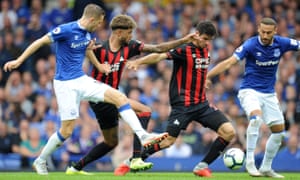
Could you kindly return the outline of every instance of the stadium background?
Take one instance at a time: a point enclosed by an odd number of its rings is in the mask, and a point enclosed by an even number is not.
[[[131,15],[137,21],[138,27],[134,33],[134,38],[149,43],[158,43],[178,38],[193,31],[193,26],[200,20],[212,20],[218,29],[219,35],[213,42],[211,46],[211,67],[232,54],[235,48],[248,38],[256,34],[256,25],[263,16],[274,17],[278,23],[278,34],[300,40],[300,3],[296,0],[248,0],[153,0],[149,1],[117,0],[107,1],[95,0],[0,0],[0,65],[19,56],[29,43],[40,37],[57,25],[76,19],[81,15],[84,5],[89,2],[97,3],[107,10],[107,23],[94,34],[99,42],[106,40],[110,32],[107,24],[115,14],[124,13]],[[54,48],[51,46],[40,49],[15,72],[5,73],[0,69],[0,171],[15,170],[30,170],[32,161],[38,154],[50,135],[59,128],[59,119],[56,102],[52,87],[52,79],[55,68]],[[284,55],[279,66],[276,87],[277,94],[283,110],[287,127],[286,137],[273,165],[274,169],[281,171],[300,171],[300,144],[299,140],[300,106],[300,52],[289,52]],[[136,72],[126,71],[123,76],[120,89],[130,97],[138,100],[152,107],[153,111],[148,130],[157,133],[164,131],[170,107],[168,101],[168,82],[170,78],[172,63],[165,61],[156,65],[144,66]],[[193,123],[180,135],[175,145],[166,150],[157,153],[149,160],[155,162],[154,171],[190,171],[206,152],[216,135],[212,131]],[[236,97],[244,66],[236,65],[228,71],[215,78],[213,88],[206,93],[209,101],[223,111],[232,121],[238,132],[238,136],[230,146],[240,147],[245,150],[245,133],[247,126],[247,121]],[[54,170],[64,170],[68,164],[82,156],[96,143],[103,140],[94,116],[86,101],[81,103],[81,115],[73,135],[49,160],[49,169]],[[120,128],[120,143],[116,149],[105,157],[90,165],[89,169],[101,171],[110,171],[132,153],[132,133],[129,127],[121,121]],[[266,126],[262,126],[258,147],[256,153],[257,164],[261,162],[267,137],[270,133]],[[226,170],[220,158],[212,166],[212,171],[222,171]],[[83,67],[88,74],[91,66],[86,62]]]

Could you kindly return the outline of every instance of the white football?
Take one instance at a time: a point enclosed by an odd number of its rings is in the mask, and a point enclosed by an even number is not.
[[[236,170],[240,169],[243,165],[245,160],[245,154],[241,149],[237,148],[231,148],[227,150],[226,151],[223,156],[223,159],[225,166],[229,168],[229,169]]]

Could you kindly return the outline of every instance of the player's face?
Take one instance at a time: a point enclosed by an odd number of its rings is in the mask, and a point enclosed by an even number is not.
[[[262,43],[265,45],[270,45],[272,43],[273,39],[273,37],[276,33],[276,27],[273,25],[260,24],[258,30],[259,35]]]
[[[120,30],[120,34],[119,39],[121,45],[127,45],[132,38],[132,34],[133,30],[131,29],[127,29],[129,30]]]
[[[98,27],[101,27],[99,26],[103,23],[104,19],[104,16],[100,16],[102,17],[96,19],[92,19],[89,25],[88,31],[91,32],[92,32],[96,31]]]
[[[211,43],[212,37],[209,36],[205,34],[201,34],[201,35],[198,34],[196,38],[195,44],[197,47],[202,48],[206,47]]]

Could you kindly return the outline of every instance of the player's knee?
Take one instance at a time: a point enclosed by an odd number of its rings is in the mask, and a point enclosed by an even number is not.
[[[224,123],[220,128],[218,131],[219,136],[226,140],[226,141],[230,141],[236,136],[236,132],[234,128],[231,123],[227,122],[229,123]]]
[[[64,121],[63,120],[62,125],[60,129],[60,134],[61,134],[63,138],[67,139],[68,138],[72,135],[74,128],[75,124],[75,120],[67,120],[69,121]]]
[[[285,129],[285,128],[284,124],[276,124],[271,126],[270,125],[271,132],[274,133],[280,133],[284,131]]]
[[[73,130],[69,128],[64,128],[66,129],[61,129],[60,134],[66,139],[70,137],[72,135],[73,131]]]
[[[150,113],[151,116],[152,110],[150,107],[146,106],[142,109],[142,112],[145,112]]]
[[[144,105],[143,107],[142,105],[142,110],[141,108],[142,112],[143,112],[146,113],[144,112],[150,113],[151,116],[152,110],[149,106]]]
[[[236,136],[236,132],[234,128],[232,127],[228,129],[227,128],[225,135],[226,133],[227,138],[226,136],[226,140],[230,141],[231,140]]]
[[[280,144],[281,144],[283,139],[285,135],[285,133],[284,132],[280,132],[278,133],[272,133],[271,136],[274,140],[275,143]]]
[[[260,128],[260,127],[262,123],[262,118],[259,116],[251,116],[249,120],[249,126],[255,128]]]
[[[106,144],[111,147],[114,148],[118,145],[118,139],[112,139],[114,140],[105,141],[105,145]]]
[[[119,93],[116,98],[117,102],[117,106],[120,107],[121,106],[129,103],[128,98],[126,97],[127,96],[122,93]]]

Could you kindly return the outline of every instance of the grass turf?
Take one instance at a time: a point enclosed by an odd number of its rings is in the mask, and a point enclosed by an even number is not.
[[[129,173],[125,176],[114,176],[112,172],[95,172],[94,176],[74,175],[67,175],[63,172],[50,172],[49,175],[44,176],[38,175],[33,172],[0,172],[0,180],[37,180],[35,179],[44,180],[141,180],[139,179],[148,180],[171,180],[178,179],[182,180],[189,179],[198,179],[202,177],[195,176],[192,172],[149,172]],[[213,179],[220,180],[231,180],[235,179],[240,180],[253,180],[257,178],[250,177],[247,173],[242,172],[235,172],[213,172]],[[285,180],[293,180],[300,179],[300,173],[295,172],[293,173],[280,173],[285,176]],[[259,180],[270,180],[270,178],[264,177],[260,177]]]

